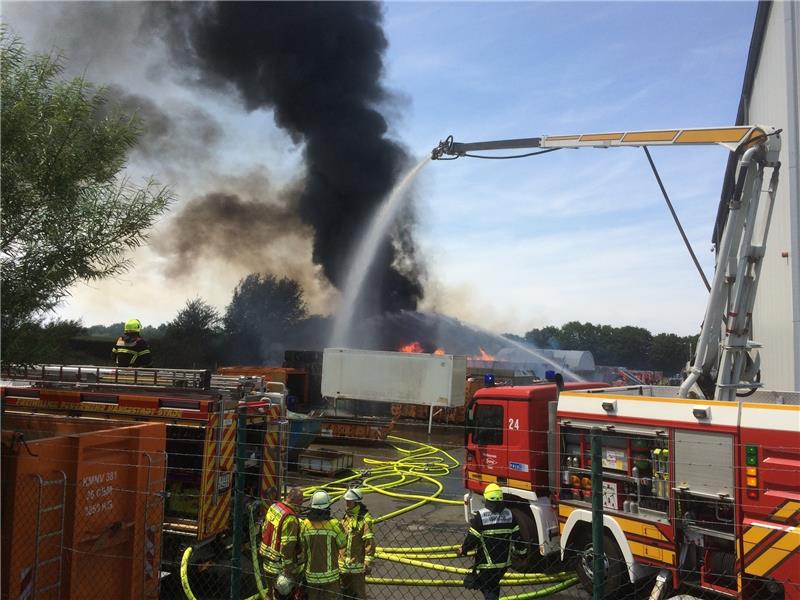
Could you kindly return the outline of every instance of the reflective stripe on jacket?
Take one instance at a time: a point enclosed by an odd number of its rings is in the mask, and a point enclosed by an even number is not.
[[[363,573],[365,566],[373,560],[375,552],[374,535],[373,527],[375,522],[369,512],[364,511],[360,505],[356,505],[353,511],[346,514],[342,521],[342,525],[346,538],[346,545],[339,557],[339,565],[342,572],[355,573]]]
[[[510,510],[506,507],[496,513],[485,508],[473,513],[470,522],[470,527],[461,549],[465,553],[477,547],[475,568],[479,570],[486,569],[506,569],[511,563],[512,544],[519,539],[519,527]]]
[[[310,584],[318,584],[334,582],[339,580],[338,554],[341,549],[345,547],[346,541],[345,535],[341,525],[337,519],[332,519],[313,521],[304,518],[301,522],[300,534],[306,581]]]
[[[138,336],[124,335],[118,338],[112,350],[116,365],[120,367],[149,366],[151,361],[151,352],[147,343],[144,339]]]
[[[296,567],[300,554],[298,545],[299,537],[300,523],[298,518],[291,507],[281,502],[275,502],[269,508],[264,520],[261,542],[259,546],[259,554],[264,558],[264,570],[269,574],[279,574],[287,567]]]

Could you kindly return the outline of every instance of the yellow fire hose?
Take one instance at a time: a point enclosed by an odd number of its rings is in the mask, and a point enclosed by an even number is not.
[[[461,567],[455,567],[417,560],[394,554],[375,553],[377,558],[408,565],[464,575],[472,570]],[[574,575],[571,573],[560,573],[551,575],[536,573],[527,574],[523,573],[509,573],[504,576],[504,580],[512,579],[533,582],[559,582]]]
[[[424,443],[388,435],[387,439],[397,443],[391,445],[402,457],[396,460],[364,459],[364,463],[370,465],[369,473],[365,478],[361,472],[322,485],[305,487],[304,496],[311,496],[317,490],[324,489],[329,493],[333,502],[341,498],[347,490],[347,483],[362,478],[360,486],[366,491],[380,494],[399,499],[416,500],[412,504],[375,518],[377,524],[432,502],[450,505],[463,505],[462,501],[439,498],[444,488],[437,478],[446,476],[461,464],[446,451]],[[462,575],[469,573],[470,569],[428,562],[432,560],[456,559],[459,545],[421,547],[377,547],[376,558],[447,573]],[[500,585],[540,585],[548,582],[553,585],[529,592],[503,597],[503,600],[531,600],[552,594],[574,585],[578,580],[571,571],[551,574],[533,573],[505,573]],[[426,586],[463,586],[461,579],[376,578],[366,577],[367,583],[379,585]],[[257,531],[251,506],[249,517],[250,529],[251,555],[258,593],[245,600],[262,600],[268,597],[261,578],[257,547]],[[180,572],[182,586],[188,600],[197,600],[190,588],[188,577],[188,564],[192,549],[188,547],[182,558]],[[403,487],[418,482],[428,483],[434,486],[434,491],[428,495],[412,494],[390,491],[395,488]],[[397,444],[413,445],[410,450]]]

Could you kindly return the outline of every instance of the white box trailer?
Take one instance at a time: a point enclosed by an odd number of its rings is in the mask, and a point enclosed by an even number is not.
[[[338,399],[351,399],[390,403],[425,404],[431,406],[431,416],[434,407],[463,406],[466,375],[466,357],[462,356],[373,351],[338,348],[325,348],[323,358],[321,391],[323,397]]]

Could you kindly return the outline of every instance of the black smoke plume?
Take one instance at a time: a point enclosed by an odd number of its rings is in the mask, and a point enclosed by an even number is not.
[[[313,228],[313,259],[332,283],[340,288],[345,279],[348,260],[369,219],[410,162],[403,148],[387,136],[387,122],[378,109],[392,99],[381,81],[387,41],[383,33],[381,6],[362,2],[221,2],[152,4],[150,19],[167,27],[167,39],[174,56],[183,64],[196,70],[197,83],[223,90],[235,89],[249,110],[272,108],[276,123],[290,134],[294,142],[304,144],[305,174],[296,204],[300,220]],[[415,308],[422,295],[421,272],[411,236],[414,216],[407,210],[393,241],[385,241],[375,262],[365,303],[379,313]]]

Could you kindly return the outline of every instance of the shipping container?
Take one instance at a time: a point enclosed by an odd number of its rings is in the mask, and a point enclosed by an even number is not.
[[[73,600],[90,598],[138,599],[159,597],[160,557],[166,465],[166,425],[161,423],[132,424],[128,422],[45,415],[3,413],[2,429],[2,599],[22,598]]]
[[[337,348],[326,348],[323,357],[322,384],[322,395],[327,398],[364,400],[380,402],[418,404],[453,407],[464,405],[464,382],[466,378],[466,358],[461,356],[372,351]]]

